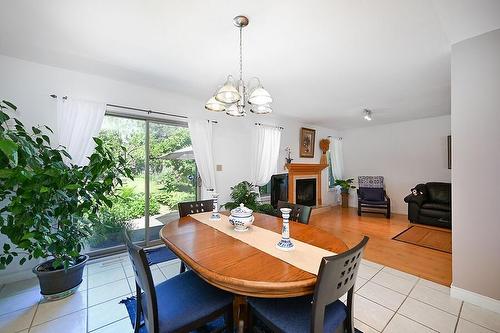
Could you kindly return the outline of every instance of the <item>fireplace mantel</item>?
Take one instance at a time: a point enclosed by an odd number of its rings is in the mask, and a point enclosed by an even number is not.
[[[316,179],[316,190],[317,206],[322,206],[322,197],[321,174],[322,170],[329,166],[326,164],[318,164],[296,163],[285,164],[288,171],[288,201],[295,203],[295,184],[297,178],[303,178],[308,177]]]

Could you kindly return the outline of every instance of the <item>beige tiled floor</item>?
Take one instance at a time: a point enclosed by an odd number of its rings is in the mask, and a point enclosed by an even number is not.
[[[0,287],[0,333],[113,333],[128,333],[133,331],[125,307],[119,301],[133,294],[135,287],[132,269],[127,255],[118,255],[96,262],[90,263],[86,268],[84,280],[77,293],[65,299],[53,302],[42,302],[40,296],[36,279],[21,281]],[[473,305],[449,297],[449,288],[378,264],[363,260],[356,285],[355,306],[355,326],[365,333],[387,332],[392,333],[431,332],[454,332],[465,333],[500,332],[500,314],[485,310]],[[178,274],[180,262],[176,260],[152,266],[152,274],[156,284]]]

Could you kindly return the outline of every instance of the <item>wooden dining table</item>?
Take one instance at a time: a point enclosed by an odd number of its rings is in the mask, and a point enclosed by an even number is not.
[[[240,313],[239,319],[245,316],[241,314],[241,307],[245,307],[247,296],[270,298],[282,298],[313,294],[317,275],[307,272],[247,244],[209,226],[187,215],[165,225],[160,231],[160,237],[169,248],[189,267],[208,283],[235,295],[235,312]],[[291,238],[337,253],[345,252],[348,248],[342,240],[324,230],[308,225],[290,221],[290,232]],[[254,225],[264,228],[277,233],[281,233],[282,219],[273,216],[255,213]]]

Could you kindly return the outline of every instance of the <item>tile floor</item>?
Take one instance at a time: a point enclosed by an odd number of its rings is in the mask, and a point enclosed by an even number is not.
[[[122,333],[133,332],[125,307],[119,301],[131,295],[135,285],[132,269],[128,257],[124,254],[89,263],[86,268],[83,282],[77,293],[65,299],[53,302],[41,302],[36,278],[0,286],[0,332],[5,333],[109,333],[113,332]],[[454,332],[465,333],[500,332],[500,314],[492,312],[450,297],[449,288],[388,267],[364,260],[361,266],[356,284],[355,305],[355,326],[365,333],[382,332],[402,333],[421,332]],[[151,266],[155,283],[161,282],[179,273],[179,259]]]

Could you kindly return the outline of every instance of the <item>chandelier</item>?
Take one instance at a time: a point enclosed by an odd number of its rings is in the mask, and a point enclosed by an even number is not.
[[[250,112],[257,114],[267,114],[272,112],[271,104],[272,100],[271,96],[263,87],[259,79],[255,77],[250,79],[246,84],[243,80],[242,69],[243,65],[242,58],[242,31],[249,23],[248,17],[242,16],[236,16],[233,20],[234,25],[239,28],[239,47],[240,51],[239,74],[239,79],[236,83],[231,75],[228,76],[226,81],[206,103],[205,108],[210,111],[223,112],[231,116],[241,117],[246,115],[247,102]],[[252,88],[250,83],[255,83]]]

